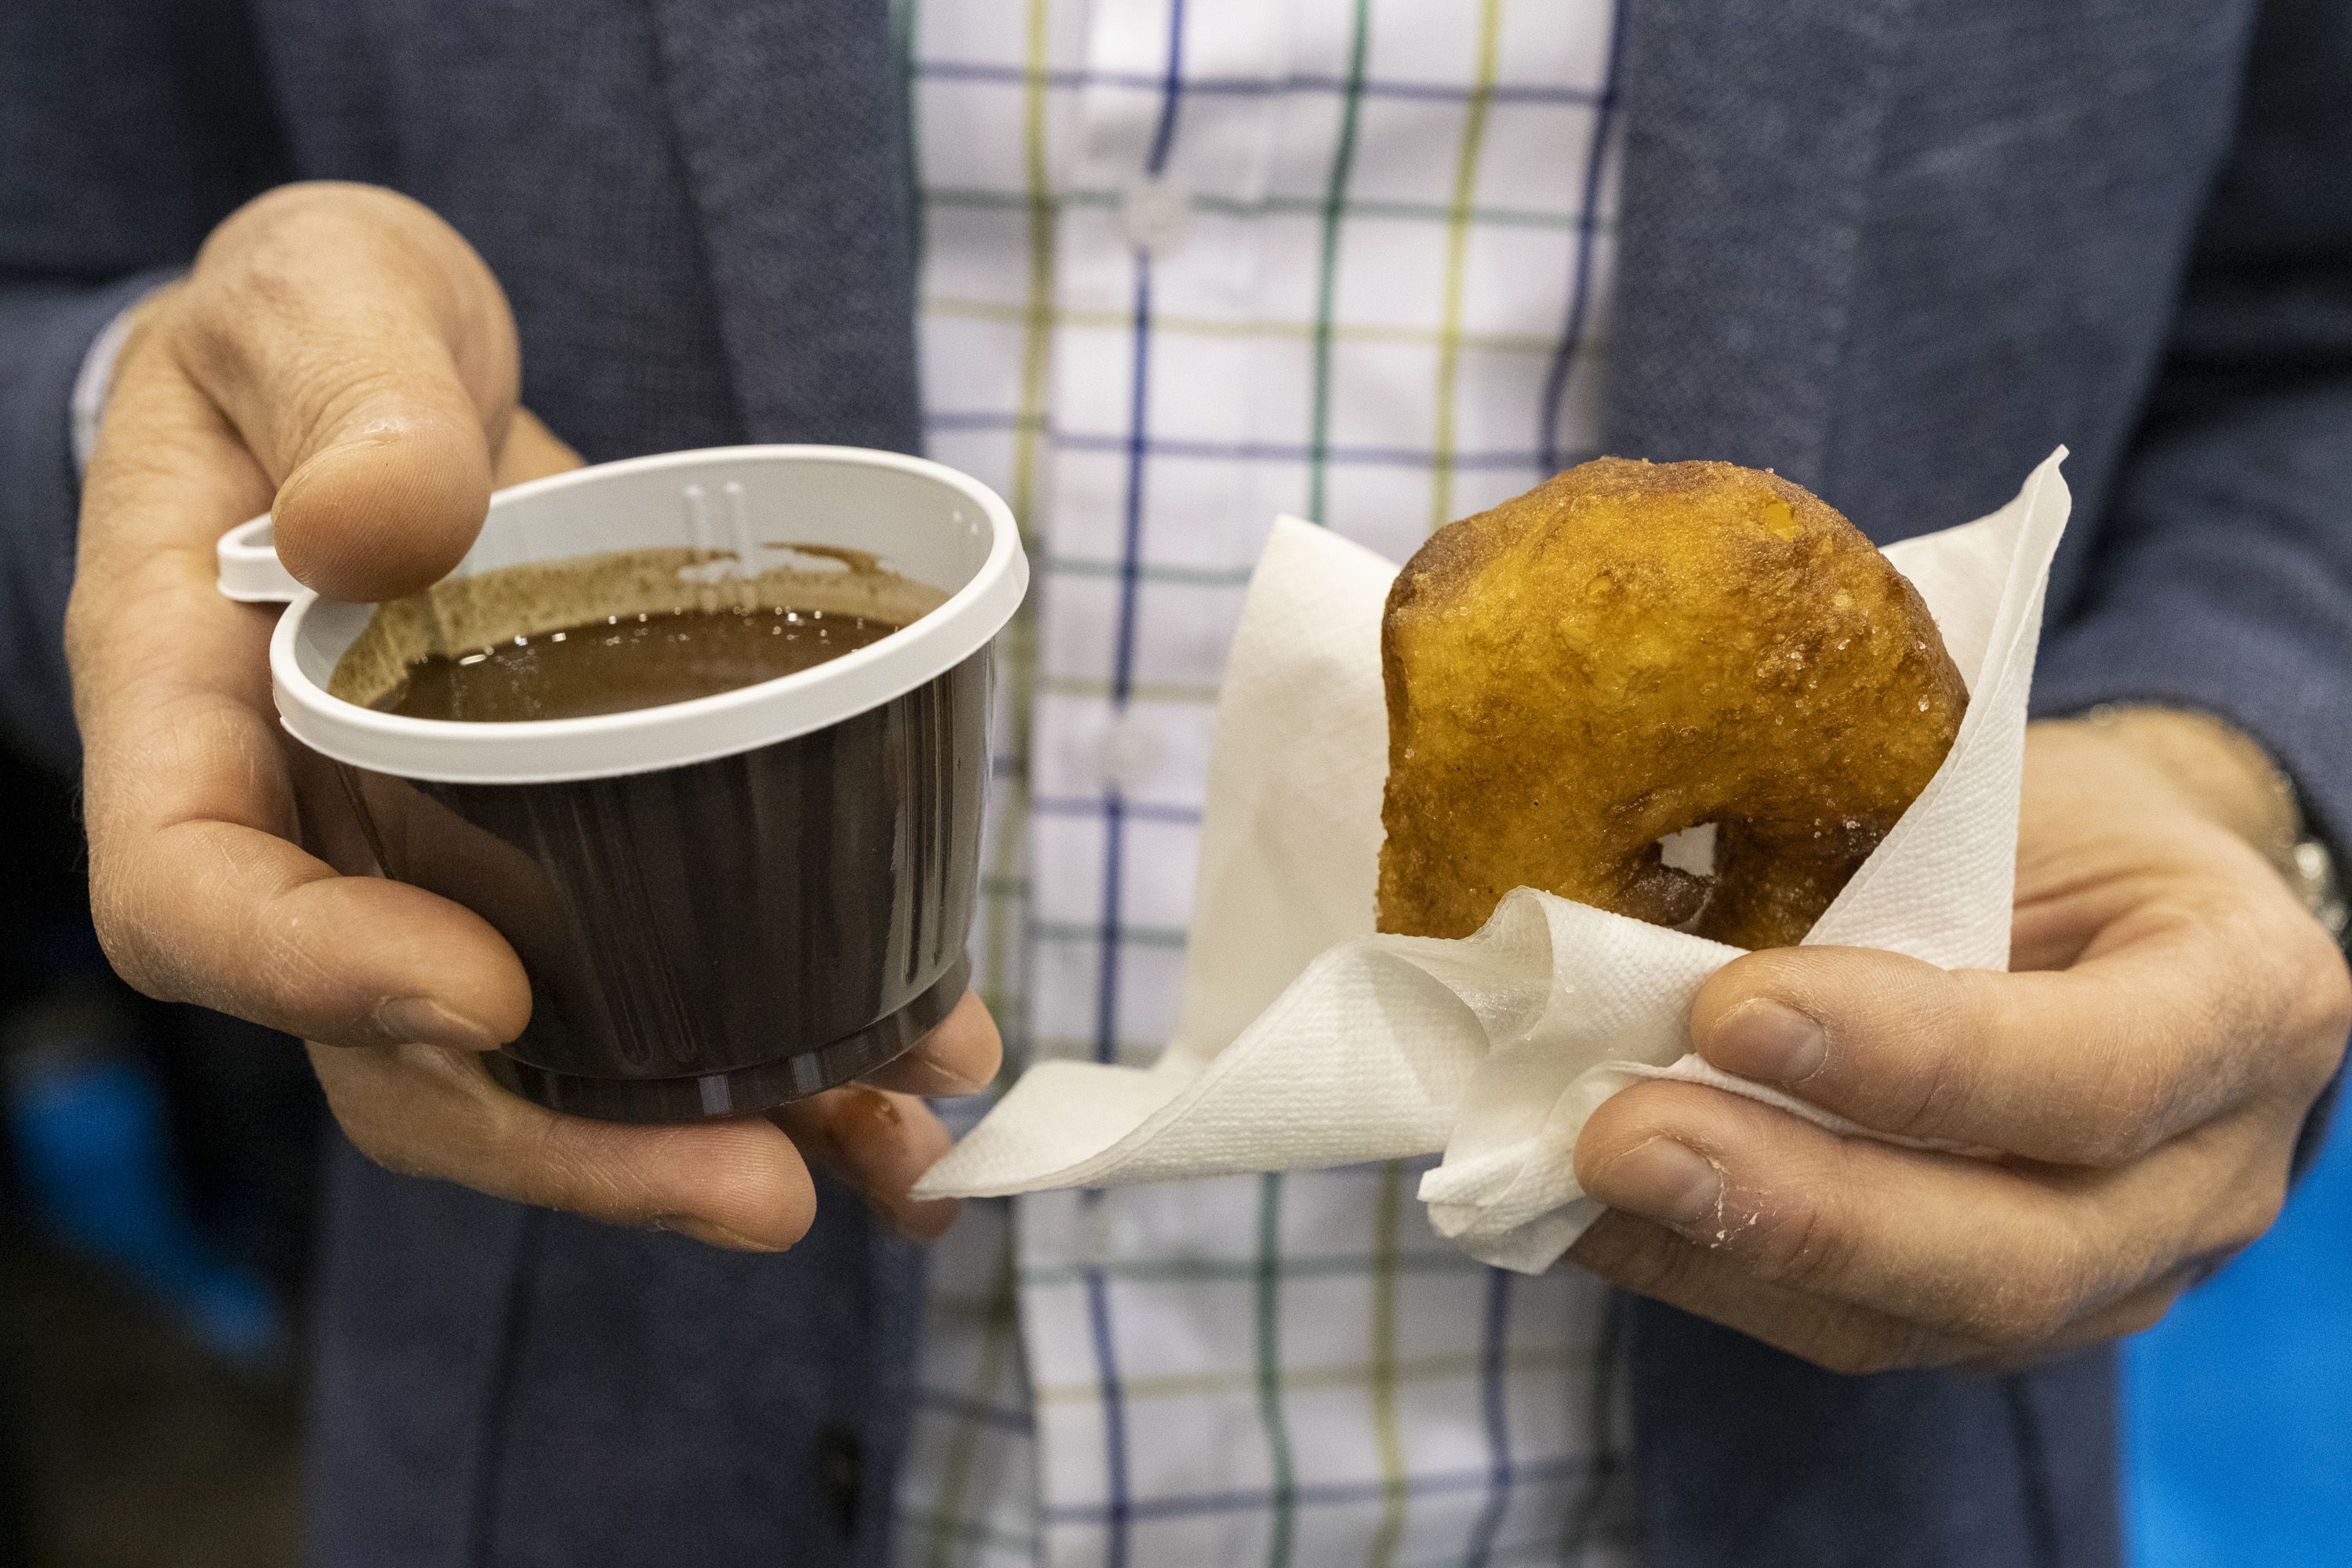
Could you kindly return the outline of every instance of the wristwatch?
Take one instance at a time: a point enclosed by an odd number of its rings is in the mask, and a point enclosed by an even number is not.
[[[2345,945],[2348,913],[2345,892],[2329,846],[2312,832],[2291,778],[2264,751],[2263,759],[2267,763],[2289,826],[2268,849],[2269,856],[2304,907],[2340,946]]]
[[[2347,905],[2344,886],[2337,873],[2333,856],[2326,844],[2315,837],[2304,837],[2291,847],[2285,867],[2290,884],[2307,910],[2340,945],[2345,945],[2348,926],[2352,926],[2352,905]]]

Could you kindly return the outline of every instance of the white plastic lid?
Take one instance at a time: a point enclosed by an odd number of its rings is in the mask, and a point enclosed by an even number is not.
[[[222,536],[216,546],[219,593],[229,599],[247,603],[292,603],[305,592],[304,586],[287,571],[275,553],[271,517],[264,515],[239,525]]]
[[[294,585],[273,554],[262,564],[268,519],[257,519],[225,535],[219,547],[222,593],[242,600],[291,599],[269,646],[276,703],[287,731],[315,752],[370,771],[418,779],[488,784],[554,782],[655,771],[740,752],[827,727],[913,689],[977,653],[1008,622],[1025,591],[1029,571],[1011,510],[988,487],[946,466],[898,454],[834,446],[761,446],[674,453],[586,468],[516,487],[493,496],[480,538],[455,574],[624,550],[674,546],[733,550],[749,561],[762,545],[818,545],[871,552],[890,570],[949,594],[947,602],[898,632],[806,670],[706,698],[620,713],[526,722],[439,721],[381,712],[331,696],[326,688],[338,660],[368,623],[374,606],[333,602]]]

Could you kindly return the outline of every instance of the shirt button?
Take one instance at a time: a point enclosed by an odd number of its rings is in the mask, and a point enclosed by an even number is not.
[[[1096,758],[1097,773],[1104,788],[1124,794],[1139,791],[1157,775],[1164,761],[1165,750],[1160,735],[1140,716],[1130,712],[1113,717],[1097,738]]]
[[[1142,176],[1128,184],[1120,205],[1120,224],[1127,238],[1134,247],[1154,256],[1169,254],[1181,246],[1191,223],[1190,193],[1174,181],[1162,177]]]

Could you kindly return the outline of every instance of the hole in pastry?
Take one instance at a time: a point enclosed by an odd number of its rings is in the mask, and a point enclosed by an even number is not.
[[[1685,917],[1671,923],[1674,930],[1694,931],[1706,912],[1713,892],[1717,825],[1710,821],[1662,837],[1657,843],[1660,864],[1671,871],[1683,873],[1697,884],[1696,903]]]
[[[1662,862],[1668,867],[1703,878],[1714,875],[1717,824],[1709,821],[1666,836],[1657,841]]]

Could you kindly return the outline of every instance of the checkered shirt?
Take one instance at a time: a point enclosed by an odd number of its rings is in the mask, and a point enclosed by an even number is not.
[[[920,338],[929,450],[999,489],[1026,528],[1038,585],[1002,648],[997,780],[975,965],[1015,1055],[1149,1063],[1175,1019],[1214,700],[1248,574],[1277,511],[1306,515],[1401,560],[1435,526],[1510,497],[1593,450],[1612,241],[1614,17],[1612,0],[914,0],[901,6],[921,220]],[[976,1202],[934,1251],[895,1552],[903,1564],[1364,1564],[1632,1563],[1606,1293],[1574,1269],[1530,1279],[1481,1268],[1438,1240],[1412,1196],[1416,1163]]]

